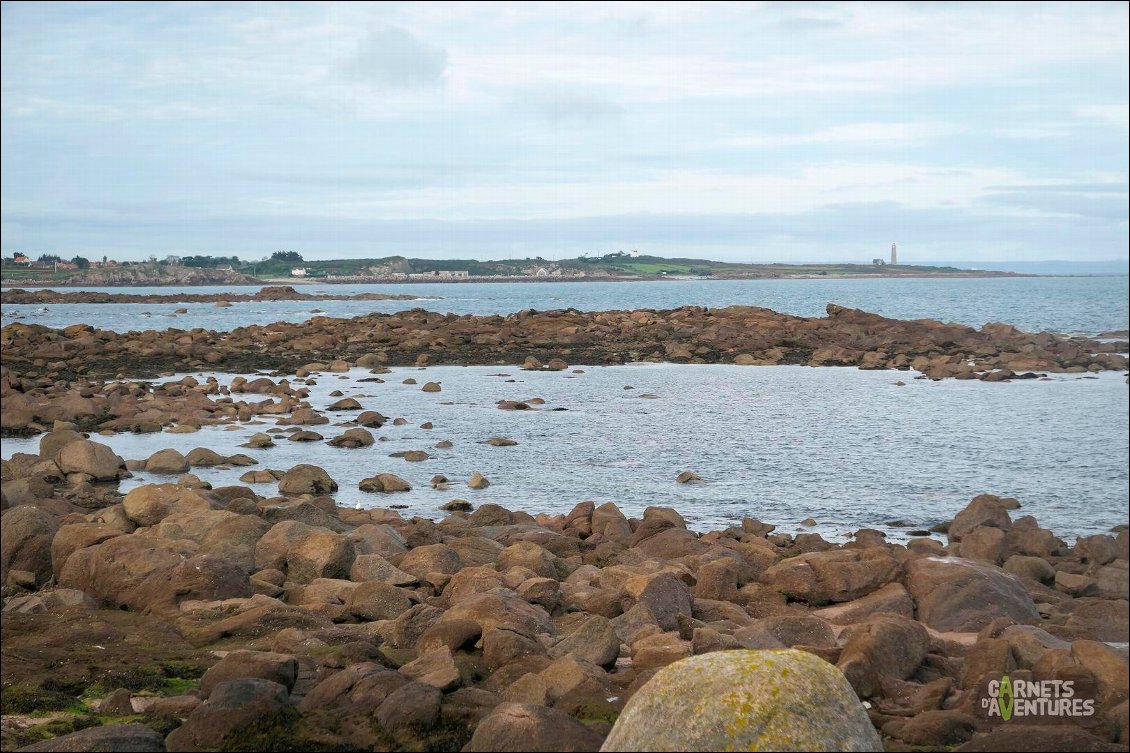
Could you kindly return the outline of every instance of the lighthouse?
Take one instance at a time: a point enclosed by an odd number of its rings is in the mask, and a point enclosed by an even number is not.
[[[890,253],[890,265],[898,265],[897,256],[897,251],[896,244],[892,242]]]

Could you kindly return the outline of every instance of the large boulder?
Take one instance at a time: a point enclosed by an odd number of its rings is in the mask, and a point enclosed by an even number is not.
[[[320,467],[308,464],[298,464],[287,471],[279,482],[279,494],[289,495],[312,494],[319,495],[337,492],[338,484]]]
[[[846,639],[837,665],[861,697],[871,697],[879,691],[883,679],[904,680],[912,675],[925,658],[929,642],[929,634],[923,626],[912,619],[888,614],[881,614],[873,617],[866,622],[849,627],[842,637]]]
[[[377,708],[374,716],[381,728],[390,733],[407,733],[411,735],[418,735],[432,728],[439,720],[443,694],[437,687],[421,682],[408,682],[395,689]]]
[[[403,479],[393,474],[387,473],[381,473],[371,477],[363,479],[359,484],[359,491],[379,493],[389,493],[407,491],[411,490],[411,485]]]
[[[557,577],[554,565],[556,557],[542,547],[527,541],[521,541],[507,547],[498,553],[497,562],[500,570],[504,571],[514,567],[525,567],[540,577],[553,578]]]
[[[668,571],[655,574],[635,576],[626,580],[622,588],[621,603],[625,612],[637,605],[641,605],[649,611],[655,623],[664,630],[678,629],[679,616],[691,617],[693,612],[693,595],[684,583]]]
[[[62,448],[71,442],[83,440],[87,437],[76,431],[69,429],[58,429],[44,434],[40,440],[39,450],[39,454],[42,458],[49,459],[53,459]]]
[[[255,569],[256,544],[271,527],[270,523],[255,515],[236,515],[224,519],[206,532],[200,540],[202,552],[228,560],[248,573]]]
[[[148,753],[162,752],[166,750],[164,738],[158,732],[140,723],[112,724],[91,727],[28,745],[17,750],[23,751],[73,753]]]
[[[117,480],[119,473],[125,466],[125,461],[106,445],[89,440],[84,439],[68,442],[59,450],[56,461],[64,474],[76,473],[88,475],[96,481]]]
[[[81,549],[98,544],[109,539],[124,534],[121,530],[105,523],[78,523],[61,526],[52,539],[50,556],[51,556],[53,572],[57,580],[65,563],[72,553]]]
[[[52,541],[58,530],[59,526],[54,516],[37,507],[22,505],[7,510],[0,520],[0,586],[6,582],[9,572],[13,570],[29,572],[33,574],[36,585],[41,585],[52,576]]]
[[[371,433],[364,428],[356,427],[347,430],[342,434],[328,441],[329,445],[337,447],[352,448],[368,447],[375,443],[375,439]]]
[[[144,609],[137,595],[145,581],[152,575],[166,573],[196,552],[197,547],[191,542],[130,535],[114,537],[96,545],[79,549],[68,557],[59,576],[59,586],[85,591],[99,601],[116,606],[124,605],[133,608]]]
[[[958,542],[968,533],[981,526],[993,527],[1007,532],[1013,526],[1008,511],[1009,503],[994,495],[983,494],[976,497],[960,512],[955,517],[947,529],[947,536],[951,542]]]
[[[213,600],[251,596],[250,584],[246,572],[227,560],[197,554],[198,545],[186,540],[171,540],[148,536],[130,535],[111,538],[101,543],[75,551],[68,557],[59,575],[59,586],[83,591],[104,604],[146,613],[175,614],[180,602],[188,600]]]
[[[393,565],[380,554],[358,554],[350,570],[350,580],[361,583],[372,581],[376,581],[390,584],[394,586],[410,586],[418,583],[419,579],[415,576],[405,572]]]
[[[243,678],[222,683],[213,689],[208,699],[189,714],[183,725],[172,732],[166,739],[167,750],[188,752],[229,749],[253,750],[262,747],[255,744],[255,736],[268,734],[287,722],[294,712],[290,705],[286,687],[276,682],[259,678]]]
[[[774,651],[717,651],[685,659],[663,668],[632,696],[600,750],[607,751],[660,751],[773,750],[882,751],[882,743],[850,685],[836,668],[812,654],[797,650]]]
[[[209,448],[199,447],[190,451],[185,458],[189,465],[195,467],[210,467],[220,465],[227,462],[228,458]]]
[[[565,713],[539,705],[512,703],[504,703],[497,706],[478,726],[470,741],[462,750],[472,753],[493,751],[506,752],[530,751],[531,753],[555,751],[597,751],[601,749],[602,736]]]
[[[608,502],[594,508],[591,525],[593,534],[600,534],[611,540],[626,540],[632,537],[632,530],[628,520],[614,503]]]
[[[551,649],[550,654],[553,658],[569,655],[598,666],[611,667],[619,656],[620,642],[609,620],[604,617],[595,615],[590,617]]]
[[[458,619],[469,620],[479,625],[484,635],[493,628],[500,628],[531,637],[538,634],[555,635],[556,629],[548,614],[541,608],[530,604],[510,592],[500,589],[494,592],[477,594],[466,598],[443,613],[441,620],[445,622]]]
[[[902,583],[895,582],[887,585],[862,598],[817,610],[815,614],[837,625],[846,625],[863,621],[875,614],[893,614],[909,618],[914,617],[914,603]]]
[[[284,686],[288,691],[293,688],[297,678],[298,664],[295,658],[290,655],[263,651],[238,650],[227,653],[222,659],[207,670],[201,678],[200,689],[202,697],[207,699],[214,689],[223,683],[244,678],[259,678],[272,681]]]
[[[421,579],[426,579],[429,573],[452,575],[460,571],[463,567],[462,560],[454,550],[443,544],[431,544],[417,547],[405,554],[398,564],[399,569]]]
[[[907,569],[907,588],[916,605],[917,619],[928,627],[945,632],[977,632],[998,617],[1008,617],[1020,624],[1038,624],[1040,617],[1032,598],[1018,579],[991,565],[958,558],[925,557],[910,562]]]
[[[174,484],[147,484],[132,489],[123,499],[122,503],[125,514],[135,524],[141,526],[155,526],[173,512],[193,512],[210,510],[212,506],[208,500],[190,489]]]
[[[355,550],[352,542],[347,535],[315,528],[312,533],[297,540],[287,550],[286,555],[285,570],[289,580],[299,583],[307,583],[317,578],[348,579],[355,556]]]
[[[187,472],[190,466],[184,455],[175,449],[167,448],[153,453],[145,462],[145,470],[150,473],[165,474],[181,474]]]
[[[369,581],[360,584],[351,591],[347,606],[349,613],[358,618],[366,621],[379,620],[392,620],[412,607],[412,602],[405,591],[390,584],[378,581]]]
[[[767,569],[762,577],[762,581],[787,597],[814,605],[852,601],[860,598],[896,580],[901,573],[898,563],[882,548],[854,550],[837,550],[803,554],[783,561]]]

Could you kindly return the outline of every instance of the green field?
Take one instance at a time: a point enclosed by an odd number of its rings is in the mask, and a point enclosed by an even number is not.
[[[63,281],[68,279],[75,273],[71,270],[64,270],[56,272],[52,270],[40,269],[31,269],[20,266],[4,266],[0,271],[0,279],[7,281],[34,280],[46,280]]]

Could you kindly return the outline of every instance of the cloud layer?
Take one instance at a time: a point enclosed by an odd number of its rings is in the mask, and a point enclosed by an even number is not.
[[[631,247],[654,253],[749,260],[870,259],[896,239],[907,259],[1108,259],[1127,257],[1128,65],[1127,4],[653,4],[403,4],[65,5],[3,4],[0,245],[4,252],[115,254],[126,257],[182,252],[262,256],[280,247],[299,248],[310,258],[401,253],[429,256],[573,255]]]

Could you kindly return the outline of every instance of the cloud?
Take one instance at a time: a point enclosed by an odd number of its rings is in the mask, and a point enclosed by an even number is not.
[[[386,26],[370,32],[360,40],[354,53],[342,64],[340,71],[347,79],[367,84],[380,89],[408,89],[439,86],[444,83],[448,64],[448,54],[445,50],[422,41],[404,29],[393,26]]]
[[[32,96],[34,97],[5,97],[3,101],[3,113],[9,117],[33,119],[88,120],[102,122],[117,121],[125,116],[121,108],[110,104],[91,104],[75,101],[67,101],[62,99]]]
[[[550,87],[541,89],[532,89],[513,101],[514,109],[534,116],[555,125],[588,126],[598,125],[619,119],[625,112],[623,107],[608,99],[591,92],[563,87]]]
[[[1124,186],[1122,192],[1103,191],[1099,192],[1075,191],[1023,190],[994,193],[983,198],[986,203],[1029,210],[1036,213],[1048,215],[1094,218],[1114,222],[1125,221],[1128,195]]]
[[[1076,112],[1079,117],[1124,129],[1130,128],[1130,104],[1111,104],[1109,105],[1091,105],[1079,107]]]
[[[960,126],[943,123],[889,122],[864,122],[831,126],[817,131],[768,134],[752,134],[734,137],[727,140],[726,145],[736,147],[763,148],[801,145],[838,144],[869,145],[879,147],[903,147],[914,144],[919,144],[960,133],[966,129]]]
[[[1130,184],[1123,182],[1062,183],[990,186],[986,190],[993,192],[1025,192],[1029,193],[1042,192],[1078,194],[1104,194],[1127,195],[1130,191]]]
[[[69,213],[11,213],[5,220],[5,233],[39,239],[22,247],[42,251],[74,249],[78,243],[87,252],[139,256],[180,252],[230,254],[253,257],[282,246],[299,249],[307,258],[376,257],[400,253],[436,258],[471,255],[482,258],[504,258],[510,254],[575,255],[584,252],[630,248],[670,256],[771,261],[825,259],[868,261],[884,252],[894,238],[907,259],[940,261],[971,258],[973,252],[982,261],[1016,258],[1063,259],[1065,249],[1088,249],[1089,255],[1071,254],[1075,258],[1124,258],[1128,232],[1125,224],[1056,216],[1003,214],[994,206],[915,208],[888,201],[835,204],[795,213],[641,213],[538,219],[345,219],[307,215],[290,216],[284,224],[274,214],[185,214],[163,208],[84,217]]]

